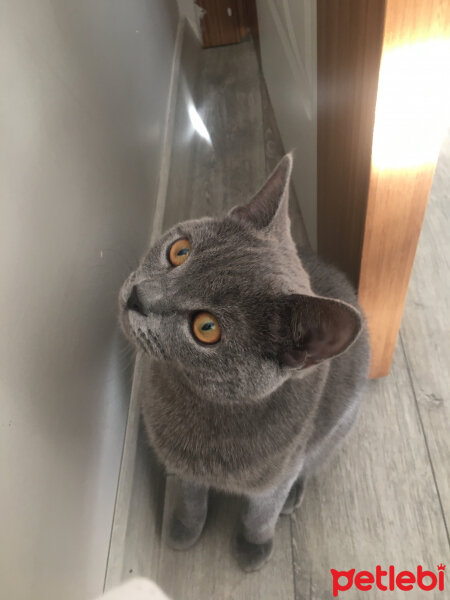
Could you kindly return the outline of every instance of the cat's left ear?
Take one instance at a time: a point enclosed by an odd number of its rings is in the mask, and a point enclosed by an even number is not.
[[[342,301],[326,298],[293,294],[283,299],[280,317],[282,325],[281,338],[281,362],[286,366],[296,368],[306,368],[343,353],[357,339],[362,327],[362,318],[358,311],[352,306]]]
[[[229,213],[231,217],[247,222],[257,229],[270,231],[277,227],[285,228],[289,226],[288,208],[289,190],[289,186],[293,162],[293,158],[291,152],[283,157],[268,178],[262,187],[251,199],[247,204],[233,208]]]

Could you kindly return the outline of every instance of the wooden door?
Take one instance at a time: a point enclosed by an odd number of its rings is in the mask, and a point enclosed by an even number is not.
[[[203,47],[210,47],[231,44],[240,42],[248,35],[249,29],[254,27],[256,11],[255,4],[255,0],[196,0],[196,4],[202,9],[200,20]]]

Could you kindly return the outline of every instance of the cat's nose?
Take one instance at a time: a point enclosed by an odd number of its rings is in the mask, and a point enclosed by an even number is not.
[[[144,308],[140,300],[137,286],[135,285],[132,289],[129,297],[127,301],[126,308],[129,310],[134,311],[142,315],[145,315]]]

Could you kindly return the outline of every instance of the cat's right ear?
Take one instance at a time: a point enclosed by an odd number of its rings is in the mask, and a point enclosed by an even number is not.
[[[357,339],[362,327],[362,318],[358,311],[351,305],[339,300],[328,298],[293,294],[284,298],[280,307],[280,355],[281,363],[290,368],[307,368],[326,360],[342,354]]]
[[[275,168],[259,191],[255,194],[247,204],[233,208],[229,214],[232,218],[246,222],[259,230],[265,230],[269,232],[273,232],[277,230],[281,232],[289,231],[288,202],[290,177],[292,172],[293,158],[291,153],[284,156]]]

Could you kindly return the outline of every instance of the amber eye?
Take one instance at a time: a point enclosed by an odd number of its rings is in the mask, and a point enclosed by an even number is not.
[[[170,248],[169,255],[169,259],[170,263],[174,266],[179,266],[186,261],[189,255],[190,251],[190,243],[188,239],[180,239],[175,241]]]
[[[194,317],[193,324],[193,332],[196,338],[200,341],[207,344],[213,344],[219,341],[221,336],[221,332],[219,324],[216,318],[208,312],[201,312]]]

